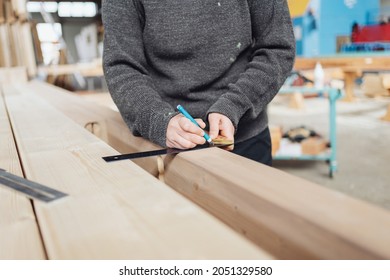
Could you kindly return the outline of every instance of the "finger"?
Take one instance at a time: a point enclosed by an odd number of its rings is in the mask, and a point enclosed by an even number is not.
[[[205,122],[201,119],[195,119],[201,128],[204,129],[206,126]]]
[[[202,136],[204,135],[204,131],[199,127],[195,124],[191,122],[191,121],[184,117],[179,120],[179,122],[180,128],[184,131],[189,133],[196,134],[200,136]]]
[[[219,134],[220,126],[219,128],[220,122],[220,118],[219,116],[214,114],[210,114],[209,117],[209,123],[210,127],[209,134],[210,138],[212,139],[216,138]]]
[[[178,133],[180,136],[181,137],[197,145],[200,145],[205,144],[205,138],[196,134],[190,133],[188,133],[184,131],[179,131]]]
[[[190,141],[183,137],[179,136],[180,137],[175,138],[173,142],[174,142],[174,147],[176,148],[183,149],[187,149],[194,148],[196,145],[197,144]]]
[[[220,126],[220,134],[230,140],[233,140],[234,138],[234,127],[230,121],[222,121],[221,125]]]
[[[227,138],[225,139],[232,140],[233,142],[233,144],[228,146],[226,146],[226,150],[231,151],[234,149],[234,131],[235,131],[234,127],[232,123],[229,119],[225,118],[223,118],[221,122],[220,129],[220,134],[225,137]]]

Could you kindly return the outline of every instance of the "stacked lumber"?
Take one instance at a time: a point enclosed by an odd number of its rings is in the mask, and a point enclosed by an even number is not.
[[[40,97],[32,93],[29,84],[3,85],[4,97],[25,177],[68,194],[69,196],[48,204],[33,201],[33,205],[41,234],[45,250],[49,259],[263,259],[272,257],[212,216],[164,184],[130,161],[107,164],[101,157],[118,152],[77,124]],[[6,242],[15,238],[8,231],[0,242]],[[7,211],[1,211],[0,216],[7,217],[11,214]],[[20,232],[24,228],[15,228],[14,231]]]
[[[278,258],[287,259],[390,259],[390,247],[382,245],[390,243],[390,213],[383,209],[266,166],[254,162],[217,148],[211,148],[204,150],[163,157],[163,167],[155,168],[159,161],[152,157],[143,159],[141,166],[147,170],[163,172],[165,183],[199,205],[258,245]],[[142,151],[159,148],[149,142],[131,135],[124,122],[120,120],[119,113],[97,105],[92,105],[74,95],[66,95],[66,91],[59,91],[50,86],[34,82],[24,88],[29,90],[31,95],[38,94],[50,103],[83,126],[85,121],[102,124],[106,141],[113,147],[128,152]]]
[[[34,47],[33,43],[31,26],[27,19],[26,0],[0,0],[0,67],[10,67],[23,66],[27,68],[29,76],[35,76],[37,70]]]

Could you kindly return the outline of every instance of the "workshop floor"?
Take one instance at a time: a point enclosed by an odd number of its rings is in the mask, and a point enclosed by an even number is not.
[[[384,99],[369,99],[363,97],[352,103],[337,101],[337,149],[338,171],[332,180],[328,175],[329,170],[327,163],[316,161],[312,162],[296,161],[274,161],[274,167],[324,186],[375,204],[390,210],[390,122],[381,121],[380,117],[385,115],[386,109],[390,102],[390,98]],[[305,108],[300,110],[288,108],[289,98],[284,96],[278,96],[268,108],[270,124],[283,126],[283,131],[303,125],[327,137],[328,133],[328,103],[327,99],[312,98],[304,101]]]

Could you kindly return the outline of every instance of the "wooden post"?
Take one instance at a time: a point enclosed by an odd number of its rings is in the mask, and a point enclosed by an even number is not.
[[[346,71],[344,72],[345,86],[345,97],[341,100],[348,102],[353,102],[355,99],[354,93],[355,81],[357,77],[357,75],[356,71]]]

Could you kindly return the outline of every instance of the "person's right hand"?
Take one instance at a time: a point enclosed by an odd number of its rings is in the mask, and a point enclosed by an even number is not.
[[[196,146],[197,145],[201,145],[205,143],[204,132],[201,128],[205,128],[205,123],[200,119],[195,119],[200,126],[200,127],[197,126],[188,119],[181,114],[178,114],[169,121],[166,134],[166,146],[170,148],[188,149]]]

